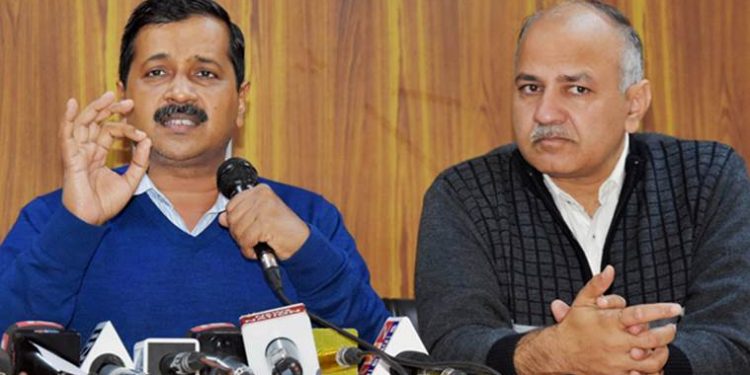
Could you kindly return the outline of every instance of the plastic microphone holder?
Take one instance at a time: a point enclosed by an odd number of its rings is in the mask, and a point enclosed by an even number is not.
[[[189,332],[188,336],[198,340],[202,353],[222,358],[230,357],[234,357],[247,365],[245,348],[242,336],[239,328],[229,325],[208,325],[203,329],[194,329]],[[204,369],[200,374],[209,374],[213,371],[209,369]]]
[[[9,343],[8,352],[12,362],[13,374],[18,374],[21,372],[25,372],[30,375],[40,375],[57,374],[57,371],[51,368],[35,358],[37,351],[30,342],[32,341],[54,353],[72,364],[79,366],[80,342],[80,335],[76,332],[68,330],[61,330],[38,328],[18,328],[13,331],[7,332]]]

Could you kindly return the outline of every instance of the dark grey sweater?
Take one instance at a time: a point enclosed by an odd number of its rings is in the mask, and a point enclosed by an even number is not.
[[[538,171],[528,164],[514,145],[508,145],[444,171],[425,194],[418,244],[416,287],[421,334],[431,354],[440,359],[483,361],[506,374],[514,374],[512,359],[516,343],[522,336],[512,329],[512,324],[539,326],[555,324],[548,305],[558,297],[570,303],[591,275],[582,249],[560,215]],[[626,165],[626,178],[605,244],[602,265],[613,264],[617,274],[609,292],[624,296],[630,305],[658,302],[678,302],[685,307],[686,315],[681,319],[665,370],[666,374],[750,374],[750,185],[743,161],[730,147],[713,142],[684,141],[655,134],[632,134]]]

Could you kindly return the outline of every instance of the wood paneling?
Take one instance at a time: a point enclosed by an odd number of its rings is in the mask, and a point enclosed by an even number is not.
[[[511,140],[510,109],[513,52],[517,30],[523,17],[551,1],[443,0],[274,0],[222,1],[247,36],[248,76],[252,84],[246,127],[235,142],[236,153],[250,159],[265,176],[311,189],[324,195],[342,210],[347,224],[369,264],[376,289],[384,296],[412,296],[415,247],[422,196],[434,177],[444,168]],[[0,195],[0,233],[6,233],[24,203],[39,194],[56,188],[62,182],[56,126],[68,96],[87,102],[116,85],[120,33],[136,0],[0,0],[0,181],[6,181]],[[734,145],[746,158],[750,157],[750,27],[750,2],[743,0],[704,1],[700,0],[620,0],[612,1],[625,11],[644,37],[648,75],[652,81],[655,100],[642,128],[690,138],[713,139]],[[111,155],[112,164],[125,159],[126,151]]]

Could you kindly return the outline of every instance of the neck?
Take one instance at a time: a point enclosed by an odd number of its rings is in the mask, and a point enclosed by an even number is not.
[[[218,190],[216,184],[216,166],[193,166],[189,168],[183,168],[172,166],[160,165],[154,162],[149,168],[148,174],[154,184],[169,200],[180,215],[188,228],[192,229],[200,219],[215,203],[218,195]]]
[[[599,202],[599,188],[609,175],[609,173],[602,178],[591,179],[561,178],[552,177],[552,179],[558,187],[567,193],[583,206],[583,207],[591,218],[592,217],[600,205]]]

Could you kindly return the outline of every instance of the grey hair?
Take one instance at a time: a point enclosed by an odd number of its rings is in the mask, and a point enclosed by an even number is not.
[[[621,74],[619,88],[623,93],[631,86],[644,78],[644,70],[643,47],[641,39],[626,16],[616,8],[597,0],[583,1],[579,0],[566,1],[566,4],[580,4],[588,7],[605,16],[614,23],[623,39],[623,48],[621,53],[620,66],[620,70]],[[515,59],[516,66],[518,62],[520,46],[528,29],[543,15],[550,11],[556,10],[559,6],[550,9],[538,11],[524,20],[519,33],[516,46]]]

